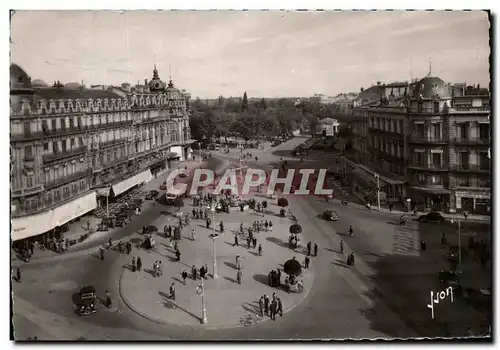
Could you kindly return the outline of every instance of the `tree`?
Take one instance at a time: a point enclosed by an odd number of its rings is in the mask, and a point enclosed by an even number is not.
[[[294,259],[289,259],[291,260],[286,261],[283,266],[283,271],[287,274],[289,275],[292,274],[295,276],[300,276],[302,269],[300,262]]]
[[[248,110],[248,100],[246,91],[245,90],[241,104],[241,111],[244,112]]]
[[[264,98],[262,98],[260,102],[260,106],[259,104],[260,109],[265,110],[267,109],[267,104]]]

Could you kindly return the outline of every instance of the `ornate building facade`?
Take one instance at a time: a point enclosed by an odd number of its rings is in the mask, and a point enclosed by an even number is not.
[[[189,126],[189,95],[175,87],[171,80],[167,85],[161,80],[155,67],[151,81],[145,86],[126,89],[109,87],[105,89],[67,88],[59,84],[49,87],[32,86],[30,76],[14,63],[10,68],[10,92],[11,108],[10,112],[11,196],[12,235],[14,241],[46,233],[71,221],[95,209],[103,196],[118,196],[134,186],[151,179],[154,174],[169,167],[171,162],[190,158],[192,141]]]
[[[353,127],[354,140],[353,145],[355,152],[351,157],[355,182],[367,188],[376,189],[376,175],[383,193],[390,201],[403,202],[412,207],[416,205],[420,208],[442,210],[449,212],[464,211],[482,213],[490,213],[491,179],[491,167],[488,150],[491,146],[490,113],[490,95],[488,89],[462,84],[446,84],[441,78],[429,76],[420,80],[408,83],[378,84],[360,93],[353,109],[355,116]]]

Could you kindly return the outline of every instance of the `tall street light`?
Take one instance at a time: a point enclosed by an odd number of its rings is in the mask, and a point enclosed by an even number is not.
[[[210,234],[209,237],[213,242],[213,278],[216,279],[218,278],[217,268],[216,259],[216,243],[217,237],[218,239],[220,235],[214,232],[215,233]],[[214,226],[215,228],[215,225]],[[215,232],[215,229],[214,230]]]
[[[201,286],[200,284],[197,288],[197,292],[200,296],[201,294],[202,312],[201,324],[205,324],[207,323],[207,319],[205,303],[204,298],[204,278],[201,278]]]
[[[461,221],[460,219],[456,219],[458,226],[458,272],[462,271],[461,270]],[[452,219],[449,221],[452,223],[455,221]]]

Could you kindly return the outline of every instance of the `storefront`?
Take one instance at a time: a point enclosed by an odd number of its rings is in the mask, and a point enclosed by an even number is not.
[[[434,188],[426,187],[410,186],[408,195],[411,200],[411,209],[416,209],[423,212],[434,211],[439,211],[450,212],[450,191],[446,189],[442,188]]]
[[[37,236],[45,233],[64,225],[72,220],[82,216],[90,211],[94,210],[97,206],[95,192],[91,192],[81,197],[77,198],[54,209],[43,213],[19,218],[14,218],[11,220],[12,226],[12,240],[16,241],[31,237]]]
[[[465,211],[471,213],[485,215],[491,214],[491,194],[487,191],[482,192],[474,191],[455,191],[456,207],[456,211],[460,213]]]
[[[11,218],[11,224],[12,230],[11,237],[13,241],[16,241],[35,236],[42,234],[53,229],[52,222],[53,211],[50,210],[43,213],[17,218]]]
[[[354,194],[361,200],[365,202],[370,202],[373,204],[377,203],[377,179],[363,169],[359,168],[352,171],[350,177],[352,181],[352,189]],[[381,190],[380,191],[380,203],[385,205],[387,197],[386,193]],[[384,181],[379,180],[381,188],[384,184]]]
[[[149,169],[131,177],[112,186],[113,192],[115,197],[122,194],[133,187],[139,184],[151,181],[153,177],[150,169]]]

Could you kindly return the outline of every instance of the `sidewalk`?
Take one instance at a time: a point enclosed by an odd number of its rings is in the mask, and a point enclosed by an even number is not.
[[[304,257],[303,253],[290,251],[287,244],[290,222],[288,218],[279,218],[273,214],[267,214],[263,217],[250,212],[231,211],[230,214],[215,214],[216,229],[222,219],[226,231],[216,242],[218,279],[212,279],[213,267],[213,242],[208,236],[213,230],[207,230],[203,220],[190,220],[190,225],[183,229],[182,240],[178,243],[181,254],[181,261],[176,263],[173,249],[169,248],[163,234],[163,225],[168,224],[177,224],[178,220],[170,216],[164,216],[153,223],[162,232],[155,236],[156,248],[150,252],[142,250],[134,255],[140,255],[143,265],[143,271],[132,273],[128,267],[133,256],[124,256],[119,263],[124,265],[119,285],[122,298],[129,308],[143,317],[157,323],[182,325],[194,327],[223,328],[243,326],[269,319],[268,315],[261,318],[257,300],[266,293],[271,299],[274,292],[281,299],[285,313],[297,305],[306,297],[313,283],[314,275],[311,267],[300,276],[304,283],[304,291],[300,293],[288,293],[281,289],[268,287],[268,274],[272,269],[283,268],[282,264],[294,256],[302,263]],[[262,244],[264,255],[258,256],[257,249],[247,248],[246,236],[239,238],[239,246],[234,248],[234,232],[238,232],[241,222],[247,229],[255,220],[271,220],[273,224],[273,231],[256,233],[257,245]],[[192,280],[191,270],[192,264],[198,268],[207,263],[210,277],[204,283],[208,323],[201,326],[201,298],[195,291],[200,282],[199,277],[196,282]],[[241,256],[243,277],[241,285],[236,282],[235,257],[237,253]],[[151,273],[152,265],[157,259],[163,262],[163,276],[154,278]],[[176,300],[169,299],[169,286],[175,282],[176,292]],[[185,287],[182,283],[181,273],[184,269],[188,274]],[[187,201],[183,211],[192,211],[191,201]],[[196,238],[193,242],[189,235],[193,227],[196,231]],[[268,210],[275,213],[280,209],[271,203]],[[281,282],[284,283],[285,275],[282,271]],[[310,265],[315,266],[313,257]],[[276,322],[280,320],[278,315]]]

